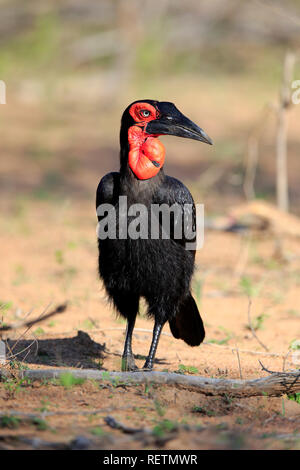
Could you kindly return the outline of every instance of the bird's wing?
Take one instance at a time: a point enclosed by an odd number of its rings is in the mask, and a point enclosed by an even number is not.
[[[185,248],[187,243],[191,244],[195,242],[195,235],[191,239],[189,234],[196,234],[196,211],[194,201],[191,194],[184,184],[175,178],[166,176],[164,183],[159,189],[153,199],[153,203],[160,205],[165,204],[170,207],[176,207],[175,211],[170,213],[170,238]],[[96,197],[96,209],[102,204],[111,204],[115,206],[118,202],[119,190],[120,174],[116,172],[111,172],[104,176],[98,185]],[[99,221],[103,218],[98,216]],[[182,229],[178,229],[180,224]]]
[[[110,204],[115,205],[118,199],[119,189],[119,173],[115,172],[112,172],[107,174],[101,179],[97,189],[96,196],[96,209],[102,204]],[[98,219],[99,221],[99,216]]]
[[[156,202],[159,204],[166,204],[170,206],[174,205],[178,207],[178,212],[175,212],[178,216],[171,217],[170,238],[181,245],[185,247],[187,243],[194,243],[196,239],[196,210],[194,201],[192,195],[184,184],[175,178],[167,176],[157,195]],[[176,234],[176,228],[181,224],[181,230],[177,234],[181,232],[182,236],[179,238]],[[193,233],[194,235],[190,238]]]

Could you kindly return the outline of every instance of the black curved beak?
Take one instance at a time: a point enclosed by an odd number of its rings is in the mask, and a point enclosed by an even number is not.
[[[180,137],[187,138],[203,142],[212,145],[213,143],[209,136],[202,129],[189,119],[180,113],[180,116],[176,115],[177,116],[163,116],[160,118],[149,122],[145,129],[148,134],[155,135],[172,135]]]

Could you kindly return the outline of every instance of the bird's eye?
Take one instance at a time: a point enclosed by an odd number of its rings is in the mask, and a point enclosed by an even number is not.
[[[146,118],[150,116],[150,111],[148,110],[142,110],[141,113],[142,116]]]

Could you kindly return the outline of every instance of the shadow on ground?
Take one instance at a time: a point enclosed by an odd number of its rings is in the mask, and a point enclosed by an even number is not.
[[[19,341],[7,339],[7,344],[8,354],[13,355],[16,360],[21,361],[27,364],[34,364],[59,367],[76,367],[94,369],[102,368],[102,362],[105,349],[105,344],[99,344],[93,341],[87,333],[82,331],[78,331],[77,336],[70,338],[40,339],[37,341],[31,338]]]

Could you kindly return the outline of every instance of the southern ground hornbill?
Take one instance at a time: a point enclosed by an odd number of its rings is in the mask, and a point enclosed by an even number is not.
[[[113,302],[118,312],[127,319],[126,339],[122,359],[122,370],[137,370],[132,351],[132,335],[139,306],[140,297],[144,297],[148,305],[148,316],[154,319],[153,337],[149,353],[144,366],[145,371],[152,369],[159,338],[164,324],[168,321],[173,337],[184,340],[189,346],[197,346],[203,341],[205,334],[203,323],[196,304],[190,292],[190,283],[194,268],[195,250],[186,249],[187,238],[183,232],[180,238],[174,236],[176,220],[184,220],[171,215],[170,237],[165,238],[160,230],[158,238],[151,237],[151,228],[147,226],[147,237],[131,237],[128,233],[120,235],[118,217],[115,218],[116,229],[114,236],[98,237],[99,255],[99,272],[109,297]],[[172,103],[149,100],[139,100],[128,106],[122,115],[120,135],[120,172],[112,172],[102,177],[97,190],[96,204],[99,223],[104,221],[104,215],[98,208],[110,204],[120,216],[120,196],[126,196],[127,207],[138,203],[150,210],[150,206],[165,204],[170,207],[174,205],[183,213],[185,205],[189,208],[193,227],[196,227],[196,213],[193,199],[188,189],[178,180],[165,174],[163,169],[165,154],[164,147],[157,137],[161,135],[172,135],[192,139],[211,144],[211,140],[204,131],[181,113]],[[129,224],[133,219],[129,209],[125,216]]]

